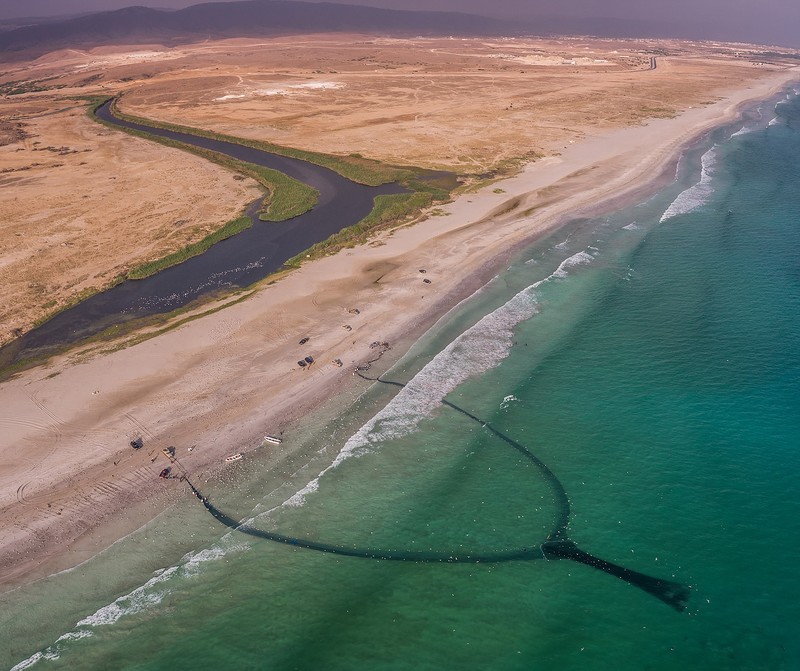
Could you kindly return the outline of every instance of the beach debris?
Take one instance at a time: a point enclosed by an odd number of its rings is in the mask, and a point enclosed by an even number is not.
[[[307,343],[310,339],[309,337],[305,337],[301,339],[298,344],[301,345],[303,345]]]
[[[281,438],[275,436],[269,435],[264,436],[264,441],[267,442],[274,444],[280,444],[283,442]]]
[[[310,365],[314,363],[314,361],[313,357],[309,356],[306,356],[305,359],[304,359],[307,364]]]
[[[165,467],[159,474],[159,478],[166,479],[170,476],[171,471],[171,467]]]
[[[236,453],[234,454],[229,456],[224,459],[225,463],[232,463],[242,459],[243,455],[240,453]]]
[[[187,452],[189,452],[191,453],[194,449],[195,446],[191,446],[187,448]]]
[[[383,355],[391,349],[389,343],[385,341],[373,341],[370,345],[371,350],[378,349],[377,355],[365,362],[358,365],[354,370],[354,374],[359,374],[370,369],[372,364],[380,360]]]
[[[306,363],[304,360],[298,360],[297,363],[301,368],[305,368],[307,364]]]
[[[422,281],[427,284],[431,284],[432,283],[431,280],[426,278]]]
[[[137,450],[142,448],[144,444],[142,436],[138,436],[136,437],[130,441],[130,445],[133,449],[137,449]]]
[[[344,325],[341,327],[347,331],[351,331],[352,329],[353,328],[349,325]]]
[[[350,308],[348,311],[348,313],[356,315],[360,314],[360,310],[356,308]]]
[[[334,359],[333,359],[331,363],[336,366],[338,367],[342,367],[343,366],[343,362],[338,358]]]
[[[171,446],[170,447],[164,448],[162,452],[170,461],[174,461],[175,459],[176,451],[175,447]]]
[[[427,272],[426,269],[419,269],[419,273],[425,274]]]

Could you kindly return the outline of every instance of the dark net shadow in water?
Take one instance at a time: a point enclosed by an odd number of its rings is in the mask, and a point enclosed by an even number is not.
[[[537,560],[570,560],[601,570],[645,591],[678,611],[684,611],[690,594],[690,586],[650,576],[606,561],[582,550],[568,537],[567,530],[571,513],[569,498],[562,484],[551,470],[527,448],[471,413],[444,399],[443,404],[479,424],[534,464],[549,483],[555,499],[556,517],[553,528],[544,542],[527,547],[494,552],[468,553],[433,551],[408,551],[353,547],[325,543],[305,538],[298,538],[262,530],[240,522],[221,511],[208,500],[186,476],[186,480],[194,494],[213,517],[230,529],[251,536],[300,548],[338,555],[368,559],[422,563],[498,563]],[[403,388],[402,383],[367,377],[357,370],[357,374],[364,379]]]

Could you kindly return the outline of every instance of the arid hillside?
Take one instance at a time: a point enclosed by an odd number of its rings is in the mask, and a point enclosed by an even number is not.
[[[642,123],[714,101],[720,93],[793,63],[794,53],[781,56],[753,46],[571,39],[394,39],[363,36],[320,35],[262,40],[229,40],[172,48],[158,46],[104,47],[89,51],[65,50],[7,68],[0,79],[0,208],[0,344],[29,329],[38,320],[86,292],[105,286],[135,263],[162,256],[195,241],[234,217],[259,193],[253,183],[197,157],[102,127],[86,117],[83,96],[123,94],[119,108],[131,114],[324,152],[361,155],[394,163],[423,165],[455,171],[475,182],[561,149],[600,129]]]

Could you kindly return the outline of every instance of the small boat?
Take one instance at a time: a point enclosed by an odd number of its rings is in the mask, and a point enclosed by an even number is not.
[[[309,337],[305,337],[301,339],[298,344],[301,345],[303,345],[307,343],[310,339]]]
[[[304,359],[307,364],[310,365],[314,363],[314,361],[313,357],[309,356],[306,356],[305,359]]]
[[[175,447],[171,446],[170,447],[164,448],[162,452],[170,461],[174,461],[175,459],[176,451]]]
[[[130,445],[133,449],[137,449],[137,450],[142,448],[144,443],[142,437],[138,437],[130,441]]]
[[[306,367],[307,363],[303,360],[298,360],[298,365],[302,368]]]
[[[271,435],[267,435],[264,437],[264,441],[267,442],[278,445],[282,443],[282,439]]]
[[[343,363],[340,358],[339,360],[337,357],[337,359],[333,359],[331,363],[336,366],[338,367],[342,367],[343,365]]]
[[[171,468],[167,467],[162,470],[159,475],[159,478],[165,479],[169,477],[171,472]]]
[[[231,463],[242,459],[243,455],[240,453],[236,453],[225,458],[225,462],[227,463]]]

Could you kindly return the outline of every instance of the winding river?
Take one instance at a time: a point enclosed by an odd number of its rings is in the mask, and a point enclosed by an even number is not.
[[[311,186],[319,192],[318,205],[304,214],[283,222],[262,222],[257,217],[261,199],[250,204],[246,212],[253,220],[253,226],[213,246],[204,253],[142,280],[127,280],[60,313],[42,325],[0,349],[0,368],[24,359],[47,356],[61,348],[97,334],[109,327],[138,318],[169,312],[221,289],[247,286],[282,268],[287,260],[365,217],[371,210],[377,195],[404,193],[404,188],[396,183],[373,187],[358,184],[329,169],[298,159],[283,156],[241,145],[121,120],[112,114],[109,101],[95,111],[99,118],[116,126],[142,131],[217,152],[239,160],[277,170]]]

